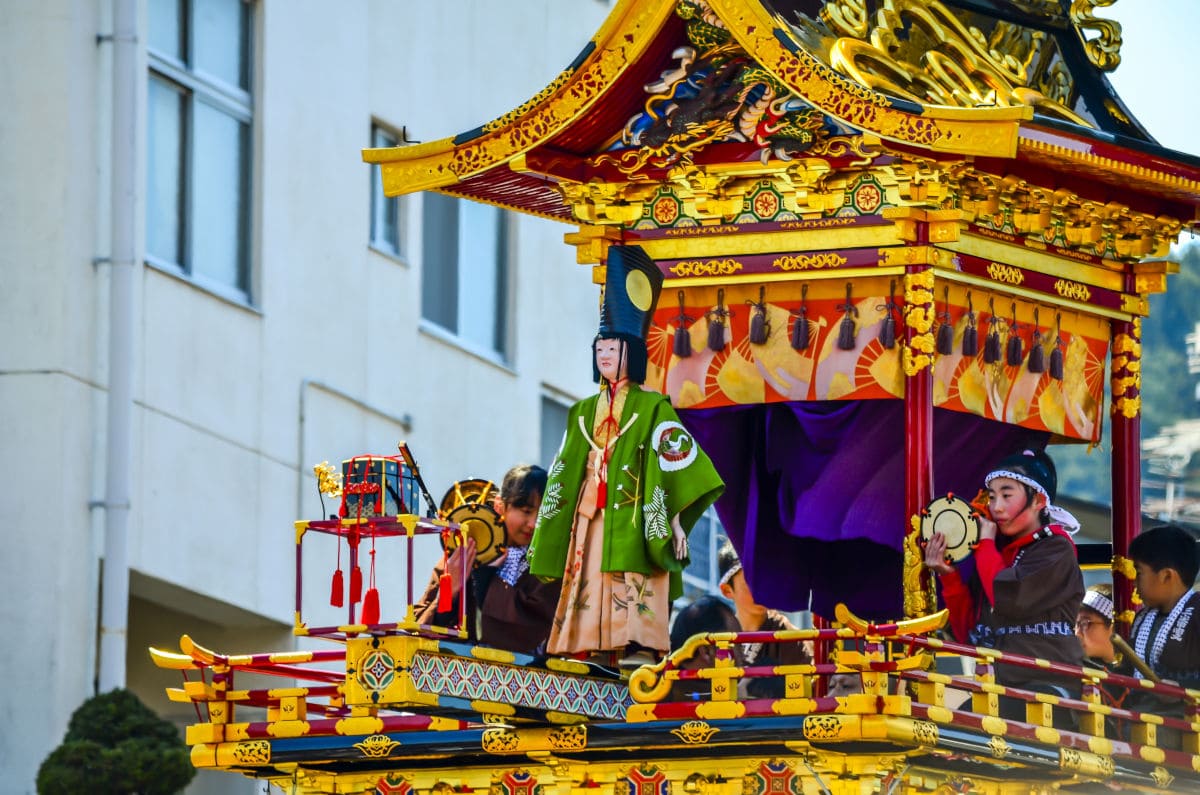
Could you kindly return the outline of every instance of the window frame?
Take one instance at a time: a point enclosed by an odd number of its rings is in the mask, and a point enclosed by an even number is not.
[[[455,237],[454,268],[455,294],[454,315],[456,328],[451,328],[429,316],[430,311],[427,306],[425,285],[431,261],[430,230],[428,226],[428,203],[431,196],[436,196],[436,200],[448,199],[458,203],[458,208],[471,200],[449,195],[427,193],[421,197],[420,261],[422,277],[422,292],[420,300],[420,328],[422,332],[447,342],[477,357],[511,372],[513,368],[514,352],[513,307],[515,282],[516,220],[515,214],[499,206],[477,202],[498,212],[496,249],[500,273],[496,278],[497,291],[502,294],[494,296],[495,332],[499,338],[497,347],[492,347],[462,333],[459,311],[462,293],[463,260],[457,241],[462,225],[462,214],[455,210],[453,232]]]
[[[166,83],[182,96],[179,177],[180,182],[179,235],[180,262],[150,253],[146,231],[145,262],[159,270],[181,277],[226,300],[250,306],[254,306],[254,259],[251,247],[254,232],[255,92],[256,14],[253,0],[240,0],[245,16],[244,70],[247,88],[231,85],[219,77],[180,59],[155,50],[147,37],[145,82],[147,101],[147,125],[150,85],[155,79]],[[237,283],[228,283],[196,270],[194,258],[195,129],[197,103],[201,103],[235,121],[243,138],[238,173],[241,206],[237,226]],[[194,60],[196,0],[184,0],[180,24],[185,28],[182,38],[185,59]],[[144,126],[148,158],[150,146],[149,130]],[[142,215],[148,221],[148,209]]]
[[[368,244],[371,249],[405,265],[409,265],[409,255],[405,243],[410,239],[406,215],[407,208],[402,196],[388,197],[384,195],[380,165],[372,163],[369,170],[370,190],[370,218]],[[370,147],[375,148],[387,148],[401,145],[402,135],[393,127],[377,120],[372,120],[370,132]],[[389,207],[394,216],[394,227],[396,231],[396,241],[391,241],[379,233]]]

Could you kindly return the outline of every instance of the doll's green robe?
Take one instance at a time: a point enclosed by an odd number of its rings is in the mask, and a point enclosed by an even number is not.
[[[688,533],[701,514],[721,495],[724,485],[710,460],[680,421],[666,396],[631,385],[619,421],[624,430],[613,446],[607,469],[607,493],[604,510],[604,542],[601,570],[605,572],[633,572],[649,575],[665,570],[671,574],[670,599],[682,594],[681,573],[689,561],[676,559],[673,553],[671,519],[678,513],[683,530]],[[570,410],[563,443],[551,467],[529,552],[530,572],[544,580],[563,577],[569,543],[587,467],[593,421],[600,394],[578,401]]]

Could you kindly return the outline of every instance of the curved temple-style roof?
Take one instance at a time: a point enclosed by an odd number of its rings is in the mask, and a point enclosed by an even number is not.
[[[575,220],[557,184],[615,177],[597,155],[638,149],[638,138],[629,139],[634,117],[649,110],[651,89],[673,71],[692,67],[682,49],[701,35],[743,55],[773,97],[818,113],[845,132],[869,134],[901,152],[936,158],[1016,159],[1023,168],[1064,171],[1081,180],[1123,189],[1121,200],[1141,205],[1142,211],[1193,221],[1200,206],[1200,159],[1160,148],[1120,102],[1102,72],[1119,64],[1120,25],[1093,17],[1091,1],[1035,0],[622,0],[583,51],[554,81],[526,103],[490,123],[448,139],[408,147],[364,150],[365,161],[381,164],[385,194],[394,195],[431,189],[564,221]],[[692,147],[688,159],[695,164],[762,161],[768,167],[764,149],[736,133]]]

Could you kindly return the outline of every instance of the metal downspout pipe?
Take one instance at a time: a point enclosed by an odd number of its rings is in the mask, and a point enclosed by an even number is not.
[[[98,688],[100,693],[125,686],[129,592],[128,529],[131,501],[132,461],[132,431],[136,298],[135,276],[138,272],[136,208],[137,145],[139,130],[137,100],[138,76],[138,37],[137,0],[115,0],[113,8],[113,78],[111,194],[112,240],[110,282],[104,556],[101,601]]]

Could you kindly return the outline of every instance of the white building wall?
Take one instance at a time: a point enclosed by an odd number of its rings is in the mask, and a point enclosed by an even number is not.
[[[364,452],[390,453],[406,437],[436,498],[461,476],[500,477],[510,464],[538,458],[540,398],[545,387],[579,398],[591,388],[587,348],[595,327],[597,290],[561,238],[572,227],[522,217],[512,229],[510,366],[500,367],[420,329],[420,197],[403,203],[410,255],[402,262],[369,249],[368,167],[359,160],[374,119],[427,141],[474,127],[529,99],[571,61],[601,23],[610,6],[597,0],[424,3],[372,0],[344,3],[261,0],[255,4],[253,190],[253,307],[227,301],[172,273],[145,266],[138,277],[140,312],[135,360],[134,489],[130,527],[131,600],[127,681],[153,708],[185,722],[163,695],[162,673],[148,667],[144,645],[171,645],[186,631],[204,645],[239,653],[289,646],[293,607],[293,518],[321,515],[310,466]],[[0,134],[0,459],[5,465],[6,497],[0,504],[0,580],[7,588],[0,606],[0,793],[30,793],[40,760],[60,741],[71,711],[93,692],[103,509],[88,505],[103,496],[108,268],[91,262],[107,253],[111,86],[107,33],[109,4],[46,0],[8,5],[0,21],[0,97],[6,110]],[[334,560],[327,554],[309,561],[311,602],[324,601]],[[252,792],[252,784],[229,779],[194,784],[192,791]],[[383,593],[385,609],[398,598],[390,579]],[[137,127],[144,152],[145,104]]]

